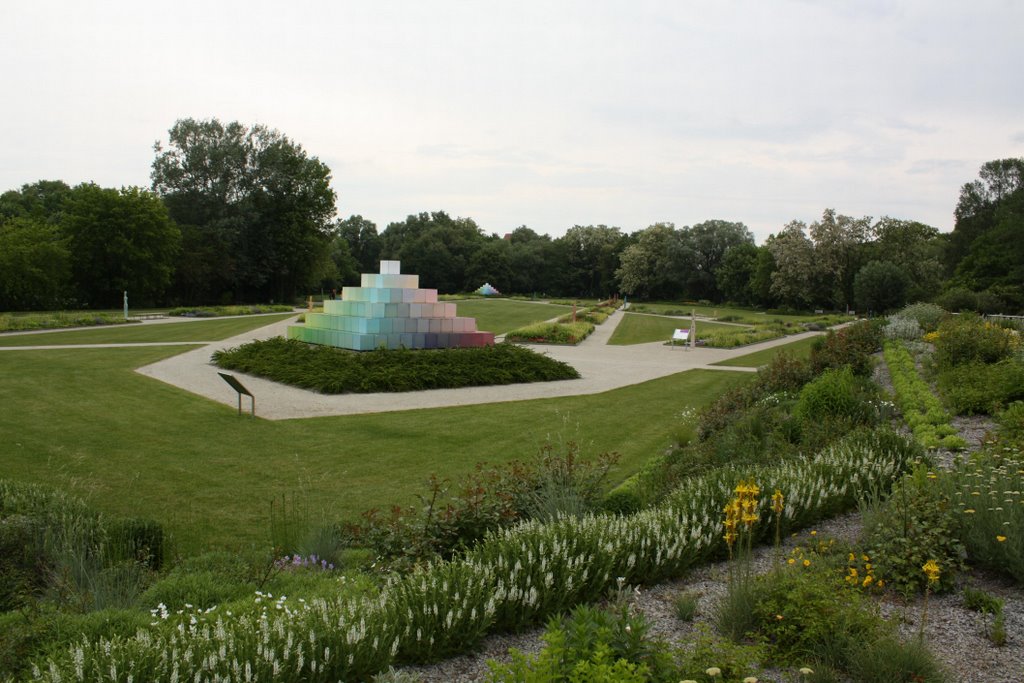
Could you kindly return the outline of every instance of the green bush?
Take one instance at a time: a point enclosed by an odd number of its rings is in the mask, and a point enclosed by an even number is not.
[[[40,314],[0,314],[0,332],[67,328],[88,326],[115,325],[139,322],[124,320],[124,315],[82,311],[80,312],[63,312]]]
[[[930,585],[922,568],[930,559],[936,561],[941,569],[939,582],[930,586],[936,593],[951,590],[955,585],[956,577],[964,568],[963,558],[966,553],[958,532],[957,515],[948,495],[932,481],[938,475],[919,468],[897,484],[891,496],[884,501],[868,498],[863,502],[865,549],[875,565],[876,578],[884,580],[889,587],[905,595],[923,591]]]
[[[863,643],[858,643],[851,647],[850,660],[850,670],[854,683],[908,682],[919,683],[944,683],[949,680],[943,668],[921,639],[913,638],[903,641],[890,637],[886,637]]]
[[[1014,442],[1019,442],[1024,447],[1024,401],[1015,401],[999,414],[997,418],[1001,437]]]
[[[1020,336],[999,325],[986,322],[975,315],[964,314],[946,318],[938,325],[934,359],[938,368],[942,370],[963,364],[975,362],[991,364],[1010,357],[1020,345]]]
[[[219,367],[261,376],[279,382],[330,394],[414,391],[429,389],[495,385],[579,378],[578,372],[569,365],[513,344],[501,344],[480,348],[417,350],[378,350],[366,352],[355,352],[329,347],[313,345],[277,337],[214,353],[213,360]]]
[[[898,316],[915,320],[922,329],[926,332],[930,332],[935,330],[942,319],[949,313],[940,306],[930,303],[915,303],[906,306],[899,312]]]
[[[528,656],[516,651],[512,651],[512,663],[508,665],[489,662],[491,673],[487,680],[495,682],[514,682],[535,681],[539,683],[558,680],[571,681],[643,682],[648,681],[674,679],[675,667],[666,644],[649,637],[649,625],[643,614],[634,614],[625,604],[605,609],[583,606],[574,608],[567,616],[554,618],[549,621],[543,639],[546,645],[538,655]]]
[[[592,333],[595,327],[593,323],[583,320],[579,320],[574,323],[539,323],[511,330],[505,334],[505,340],[509,342],[520,342],[574,345],[580,342]]]
[[[753,614],[756,625],[756,634],[765,640],[771,661],[788,665],[805,665],[811,657],[833,668],[847,669],[850,647],[875,639],[886,633],[885,626],[872,602],[858,590],[844,583],[834,563],[830,563],[829,558],[815,552],[805,556],[809,564],[805,567],[802,561],[762,576],[757,581],[757,599]]]
[[[213,317],[251,315],[270,313],[293,312],[295,308],[287,305],[266,304],[260,305],[218,306],[180,307],[169,310],[168,315],[183,317]]]
[[[1013,402],[1024,398],[1024,363],[1013,359],[1007,359],[993,364],[974,362],[958,365],[941,371],[938,376],[937,384],[953,410],[958,414],[996,414]]]
[[[947,485],[946,492],[955,503],[955,521],[970,562],[999,572],[1013,578],[1019,584],[1024,584],[1024,500],[1024,455],[1017,448],[999,445],[997,450],[975,453],[970,459],[958,463],[951,476],[942,478]]]
[[[829,369],[803,387],[793,410],[793,415],[806,424],[820,423],[829,419],[850,419],[853,423],[868,424],[873,422],[875,415],[871,404],[877,395],[877,387],[864,377],[856,377],[849,366],[845,366],[840,369]]]
[[[823,337],[817,337],[811,349],[810,361],[814,374],[819,374],[828,369],[849,366],[854,373],[861,376],[870,376],[872,369],[871,355],[881,348],[881,329],[883,322],[879,320],[858,322],[837,330],[831,330]]]

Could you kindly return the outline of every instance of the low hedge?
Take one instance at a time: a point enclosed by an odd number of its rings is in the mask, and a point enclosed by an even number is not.
[[[575,345],[582,341],[594,331],[595,325],[591,322],[579,320],[574,323],[538,323],[513,330],[505,334],[505,341],[516,342]]]
[[[300,342],[277,337],[215,352],[212,360],[219,367],[259,376],[278,382],[327,394],[395,392],[575,379],[579,377],[578,372],[567,364],[512,344],[499,344],[488,347],[422,350],[378,350],[366,352],[357,352]]]
[[[172,309],[167,314],[171,316],[188,317],[218,317],[250,315],[270,313],[291,312],[295,310],[292,306],[275,304],[268,305],[248,305],[201,307],[180,307]]]

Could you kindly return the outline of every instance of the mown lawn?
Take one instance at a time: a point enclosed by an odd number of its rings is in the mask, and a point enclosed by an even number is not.
[[[235,547],[268,544],[271,502],[287,498],[317,520],[354,516],[371,507],[414,503],[430,473],[455,479],[472,470],[477,462],[499,463],[531,457],[545,440],[580,442],[586,455],[618,450],[623,456],[615,478],[623,479],[667,445],[682,409],[706,403],[728,387],[751,379],[747,373],[691,371],[598,395],[379,414],[270,422],[238,416],[235,410],[135,373],[132,369],[180,352],[170,348],[69,349],[0,352],[0,459],[5,477],[68,488],[109,513],[153,518],[167,525],[179,551],[188,553],[207,547]],[[157,326],[166,333],[208,323],[238,323],[239,319]]]
[[[805,358],[810,356],[810,351],[816,337],[809,337],[786,344],[765,349],[727,360],[712,364],[717,366],[738,367],[759,367],[769,364],[776,355],[786,352],[798,358]]]
[[[684,318],[677,318],[646,314],[626,313],[609,339],[608,344],[617,345],[627,345],[670,340],[676,328],[691,328],[691,320]],[[703,334],[725,330],[739,329],[735,326],[697,321],[697,331],[698,339]]]
[[[456,304],[457,316],[477,318],[477,329],[502,334],[519,327],[552,319],[571,311],[571,306],[500,299],[468,299],[449,301]]]
[[[234,317],[151,324],[135,324],[95,327],[35,334],[13,335],[0,335],[0,346],[69,345],[111,343],[139,343],[191,341],[217,341],[292,317],[294,312],[270,315]]]

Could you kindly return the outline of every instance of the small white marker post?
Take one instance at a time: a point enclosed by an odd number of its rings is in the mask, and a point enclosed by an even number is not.
[[[129,319],[128,304],[128,294],[125,289],[123,297],[123,304],[124,318],[126,321]]]
[[[691,326],[690,330],[691,334],[690,343],[690,348],[694,348],[696,341],[696,323],[695,312],[692,308],[691,313]]]

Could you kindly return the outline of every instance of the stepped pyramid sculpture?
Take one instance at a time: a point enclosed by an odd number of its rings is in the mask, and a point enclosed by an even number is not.
[[[475,289],[475,293],[486,296],[500,295],[500,292],[489,283],[486,283],[476,290]]]
[[[399,261],[380,261],[380,274],[361,274],[361,287],[344,287],[341,300],[324,300],[324,313],[307,313],[305,326],[288,326],[287,338],[305,342],[361,351],[388,348],[427,349],[461,347],[479,347],[494,344],[494,333],[477,331],[475,318],[456,317],[456,305],[452,303],[438,303],[436,289],[419,289],[419,275],[401,275]]]

